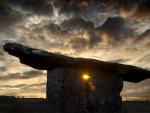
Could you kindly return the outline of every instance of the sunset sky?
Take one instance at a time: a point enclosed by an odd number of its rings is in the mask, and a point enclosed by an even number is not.
[[[92,58],[107,61],[133,65],[150,70],[150,0],[0,0],[0,95],[5,95],[29,97],[45,97],[46,79],[46,71],[39,71],[19,63],[19,60],[3,51],[2,46],[7,42],[15,42],[32,47],[66,55],[74,57],[81,57]],[[131,100],[142,99],[150,99],[150,80],[146,80],[136,84],[125,82],[124,84],[124,88],[122,92],[122,96],[127,99],[133,99]]]

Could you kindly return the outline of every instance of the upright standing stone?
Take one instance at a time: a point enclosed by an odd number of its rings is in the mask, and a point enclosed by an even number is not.
[[[122,89],[123,83],[122,79],[116,76],[112,76],[111,73],[107,73],[107,74],[98,70],[96,70],[93,72],[89,72],[89,76],[90,76],[89,80],[87,81],[83,79],[83,73],[85,72],[80,72],[79,70],[72,68],[57,68],[59,69],[55,69],[52,71],[48,71],[47,88],[47,97],[50,104],[50,112],[48,113],[120,113],[122,100],[120,96],[120,93]]]

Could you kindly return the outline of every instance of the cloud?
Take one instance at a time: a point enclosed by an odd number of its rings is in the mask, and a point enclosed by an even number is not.
[[[74,0],[64,1],[56,0],[54,4],[56,7],[60,7],[61,8],[60,13],[60,14],[63,13],[73,13],[77,16],[79,13],[85,11],[83,12],[88,11],[89,11],[90,7],[92,2],[89,0],[79,0],[81,1]]]
[[[108,62],[122,63],[123,63],[130,60],[131,59],[123,59],[119,58],[121,59],[115,59]]]
[[[52,23],[45,25],[41,27],[36,27],[38,28],[33,29],[33,32],[36,34],[42,34],[40,33],[44,34],[44,32],[48,34],[55,34],[59,35],[57,34],[63,35],[64,34],[68,34],[68,31],[67,30],[63,30],[62,27],[62,26]]]
[[[150,1],[148,0],[145,0],[141,1],[137,7],[136,11],[133,15],[133,17],[138,17],[136,18],[143,19],[150,18]]]
[[[0,77],[1,80],[9,80],[22,79],[27,79],[34,78],[45,75],[40,71],[36,71],[32,70],[34,71],[28,71],[21,73],[11,73],[6,76],[3,75],[1,76]]]
[[[7,80],[14,79],[21,78],[21,74],[19,73],[12,73],[14,74],[10,74],[6,76],[2,76],[4,75],[0,76],[1,81],[2,80]]]
[[[0,1],[0,12],[1,10],[0,17],[0,26],[2,26],[0,29],[1,30],[5,28],[7,28],[13,25],[17,22],[21,20],[22,18],[22,14],[13,8],[4,3],[4,5],[2,1]]]
[[[28,90],[35,89],[39,89],[39,91],[42,87],[45,91],[46,89],[46,83],[41,83],[37,84],[33,84],[29,85],[23,84],[21,85],[25,87],[22,87],[22,90]],[[17,87],[16,85],[15,87]]]
[[[82,48],[86,48],[88,45],[88,41],[82,38],[77,38],[73,39],[70,41],[72,48],[78,49],[79,47],[79,49]]]
[[[14,7],[18,7],[22,9],[23,10],[27,11],[34,14],[41,15],[52,15],[53,13],[53,9],[50,3],[49,4],[49,0],[20,0],[22,1],[18,0],[7,0],[7,2],[9,5],[13,5]]]
[[[2,66],[0,66],[0,72],[8,71],[7,70],[7,68]]]
[[[38,84],[28,84],[30,85],[25,84],[11,85],[0,85],[0,88],[4,88],[2,87],[9,88],[19,88],[20,90],[24,90],[35,89],[39,89],[43,87],[46,88],[46,83],[38,83],[40,84],[36,83]]]
[[[87,45],[90,49],[91,48],[97,44],[100,40],[100,38],[96,33],[94,29],[94,23],[90,21],[87,21],[81,18],[72,18],[72,19],[64,21],[61,25],[63,29],[69,32],[71,36],[72,35],[74,35],[78,38],[71,39],[71,42],[70,42],[72,45],[72,47],[77,48],[75,47],[80,48],[82,47],[83,48],[85,47],[86,49]],[[79,43],[80,42],[82,43]]]
[[[146,49],[144,50],[147,51],[150,49],[150,39],[149,41],[150,37],[150,29],[147,30],[140,34],[135,38],[134,43],[140,46],[140,48]]]
[[[83,20],[82,18],[73,18],[69,20],[64,21],[62,24],[61,24],[64,29],[72,30],[73,29],[81,29],[90,30],[94,28],[94,24],[92,22]]]
[[[24,72],[23,74],[24,76],[22,77],[28,78],[32,77],[41,76],[43,73],[40,71],[27,71],[29,72]]]
[[[150,38],[150,29],[147,30],[143,33],[138,36],[136,40],[137,42],[141,41],[145,41],[145,40]]]
[[[120,17],[109,17],[103,25],[97,28],[96,29],[97,32],[101,35],[102,35],[102,39],[104,34],[106,36],[108,37],[108,40],[112,41],[111,40],[116,42],[117,39],[118,42],[122,40],[126,40],[128,38],[132,36],[134,36],[134,31],[128,26],[127,25],[126,20]]]
[[[150,64],[150,53],[146,53],[148,54],[145,54],[140,58],[136,61],[136,64],[140,64],[141,65],[146,64],[144,65],[148,67]]]
[[[98,36],[94,30],[94,23],[89,21],[87,21],[81,18],[72,18],[68,20],[64,20],[60,25],[58,24],[54,24],[52,23],[33,29],[30,37],[32,37],[29,39],[36,39],[34,40],[38,41],[39,37],[43,37],[44,38],[40,41],[44,41],[45,45],[48,43],[49,45],[53,45],[55,42],[57,47],[60,45],[63,46],[68,46],[74,48],[72,49],[85,48],[91,48],[97,44],[100,40],[99,36]],[[52,41],[53,43],[53,44],[51,43]]]
[[[146,80],[142,82],[141,83],[135,84],[127,82],[123,83],[125,84],[123,89],[122,94],[124,97],[137,97],[146,98],[150,98],[150,94],[149,96],[150,91],[150,87],[149,86],[150,80]]]

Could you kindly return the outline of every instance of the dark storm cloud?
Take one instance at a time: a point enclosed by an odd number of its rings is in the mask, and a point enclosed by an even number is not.
[[[90,31],[89,34],[90,37],[89,42],[89,48],[91,48],[97,45],[101,40],[101,36],[97,36],[99,35],[94,31]]]
[[[100,13],[105,12],[105,13],[109,13],[109,11],[114,12],[114,11],[122,13],[122,10],[129,14],[131,17],[130,13],[133,12],[133,14],[131,18],[141,19],[145,19],[150,17],[150,1],[148,0],[67,0],[69,1],[61,0],[56,0],[54,5],[60,8],[60,14],[64,13],[67,14],[72,14],[77,17],[83,17],[87,19],[88,19],[90,14],[94,12],[95,13],[99,11]]]
[[[41,35],[45,33],[47,33],[47,35],[49,35],[53,34],[60,38],[67,37],[70,41],[69,45],[70,44],[73,48],[83,48],[87,47],[87,46],[91,48],[92,47],[97,44],[100,40],[99,35],[98,37],[94,29],[94,23],[89,21],[87,21],[81,18],[71,18],[71,19],[63,21],[60,25],[52,23],[45,25],[41,27],[36,27],[38,28],[33,29],[33,33]],[[86,32],[89,38],[88,41],[84,36],[85,32]],[[52,37],[47,37],[50,38]]]
[[[118,9],[123,8],[127,10],[130,10],[132,7],[141,3],[141,0],[135,0],[137,1],[131,0],[67,0],[69,1],[61,0],[56,0],[55,2],[55,6],[59,7],[61,8],[60,13],[68,13],[73,12],[78,15],[81,11],[82,13],[85,12],[83,13],[90,11],[92,9],[110,10],[114,9]]]
[[[139,18],[143,18],[141,19],[145,18],[143,19],[148,18],[150,18],[150,0],[144,0],[142,1],[138,4],[137,9],[134,15],[132,16],[135,16]]]
[[[56,0],[54,4],[55,6],[60,8],[61,10],[60,9],[60,14],[63,13],[74,13],[76,16],[80,14],[80,12],[83,12],[83,10],[85,14],[85,11],[89,11],[89,10],[91,6],[92,1],[90,0],[66,0],[68,1],[62,0]]]
[[[83,20],[84,19],[78,18],[72,18],[72,19],[64,21],[61,25],[64,29],[70,30],[77,29],[75,30],[83,29],[88,30],[88,31],[93,29],[94,28],[94,24],[92,22]]]
[[[84,47],[82,48],[86,47],[87,44],[90,48],[97,44],[100,40],[100,38],[96,33],[94,29],[94,23],[90,21],[87,21],[81,18],[72,18],[72,19],[64,21],[61,25],[63,29],[64,29],[69,32],[74,33],[72,32],[77,32],[81,31],[80,35],[81,33],[81,35],[85,34],[82,32],[86,31],[89,37],[89,41],[88,41],[82,37],[77,37],[79,38],[73,39],[71,40],[72,46],[75,48],[80,48]]]
[[[128,11],[135,7],[137,5],[142,1],[140,0],[118,0],[119,9],[120,8],[122,8]]]
[[[87,13],[92,10],[95,9],[108,10],[115,9],[119,8],[123,6],[127,8],[127,7],[132,6],[130,5],[136,3],[132,1],[134,0],[122,0],[124,1],[116,0],[67,0],[69,1],[61,0],[56,0],[55,4],[57,7],[61,7],[60,13],[68,13],[72,12],[77,16],[78,14],[78,17],[80,13]]]
[[[120,8],[130,9],[128,8],[130,8],[135,4],[135,1],[131,0],[94,0],[95,6],[96,6],[101,9],[104,10],[121,9]],[[136,2],[137,4],[138,0]]]
[[[114,40],[118,40],[117,41],[128,38],[129,36],[133,36],[134,34],[134,33],[133,29],[132,29],[125,24],[127,24],[125,19],[124,19],[120,17],[109,17],[103,25],[97,28],[96,29],[97,32],[101,34],[100,35],[104,33],[105,33],[111,38]]]
[[[27,0],[22,4],[22,8],[26,10],[30,11],[36,14],[37,14],[52,15],[53,11],[52,7],[50,4],[49,5],[47,0]]]
[[[45,26],[45,30],[46,28],[47,30],[57,34],[57,33],[62,34],[63,34],[63,32],[62,28],[58,25],[51,23],[53,24],[47,25]]]
[[[7,0],[7,3],[10,4],[14,6],[16,6],[23,9],[24,10],[37,14],[42,15],[52,15],[53,13],[53,9],[51,5],[50,5],[48,1],[50,0]]]
[[[22,17],[21,13],[14,9],[13,9],[8,5],[4,3],[4,5],[2,1],[0,1],[0,27],[1,25],[0,29],[5,29],[6,27],[10,27],[11,25],[15,25],[13,24],[21,20],[22,18]]]
[[[61,26],[53,23],[49,24],[48,24],[38,28],[38,27],[33,30],[33,32],[38,33],[42,33],[40,32],[46,31],[50,33],[58,34],[62,34],[60,35],[64,34],[68,34],[68,31],[67,30],[63,30]]]
[[[80,48],[84,48],[87,47],[88,43],[85,39],[81,38],[77,38],[73,39],[70,41],[72,48],[76,48],[76,49]]]

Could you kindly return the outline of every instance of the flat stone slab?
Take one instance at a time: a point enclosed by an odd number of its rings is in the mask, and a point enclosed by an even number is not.
[[[10,54],[19,58],[21,63],[25,64],[32,67],[36,69],[43,70],[52,70],[56,68],[67,67],[71,67],[75,68],[79,70],[88,70],[92,71],[96,69],[105,72],[109,72],[116,76],[121,77],[122,77],[124,81],[133,82],[139,82],[146,79],[150,78],[150,71],[140,68],[134,66],[121,64],[109,62],[106,62],[94,59],[82,58],[74,58],[59,54],[57,54],[49,52],[42,50],[37,49],[28,47],[20,44],[12,43],[6,43],[3,48],[6,51]]]

